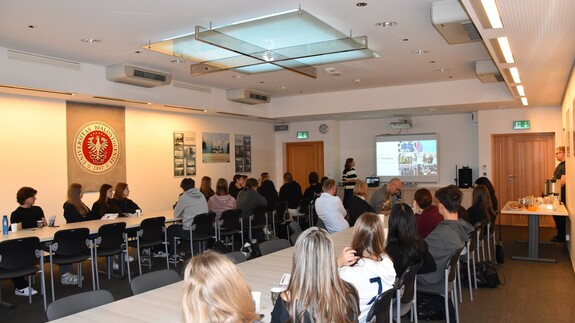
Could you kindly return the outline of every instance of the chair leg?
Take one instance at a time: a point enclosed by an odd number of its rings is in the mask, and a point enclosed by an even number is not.
[[[456,317],[456,321],[457,323],[459,322],[459,318],[458,305],[457,301],[454,299],[453,303],[454,303]],[[457,294],[457,291],[455,289],[458,287],[454,287],[455,294]]]
[[[468,250],[467,255],[467,267],[468,283],[470,296],[470,300],[473,301],[473,288],[471,274],[470,265],[471,267],[470,250]]]
[[[52,302],[56,301],[55,300],[55,294],[54,283],[53,270],[52,253],[50,253],[50,266],[51,284]]]
[[[478,288],[477,283],[476,271],[475,260],[475,256],[473,255],[472,260],[473,264],[473,268],[474,286],[476,290]],[[471,289],[471,286],[470,287]]]
[[[78,281],[78,287],[82,288],[82,263],[80,262],[77,263]]]
[[[139,241],[139,237],[138,237],[136,242],[137,246],[137,257],[138,263],[139,273],[140,277],[142,275],[141,260],[141,253]]]
[[[459,298],[459,302],[462,303],[462,293],[461,282],[460,267],[460,263],[458,260],[457,265],[457,271],[456,275],[457,283]],[[457,297],[457,292],[456,295]]]
[[[42,251],[40,251],[41,256],[40,265],[41,270],[39,272],[41,276],[40,275],[41,285],[41,290],[43,297],[44,306],[44,310],[45,312],[47,308],[46,293],[45,274],[44,256]]]
[[[97,257],[97,252],[95,249],[94,256],[95,261],[92,262],[92,268],[95,273],[96,288],[94,289],[98,290],[100,289],[99,278],[99,271]]]

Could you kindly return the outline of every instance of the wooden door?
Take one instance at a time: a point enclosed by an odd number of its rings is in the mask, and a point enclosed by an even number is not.
[[[301,186],[303,191],[309,186],[308,177],[310,172],[316,171],[321,179],[324,173],[324,150],[322,141],[318,141],[316,142],[301,142],[285,143],[285,151],[284,172],[288,171],[292,173],[293,177]]]
[[[544,189],[544,180],[553,177],[555,163],[554,133],[533,133],[531,134],[513,134],[493,135],[492,149],[494,177],[493,181],[499,201],[499,206],[503,207],[507,201],[531,195],[540,196]],[[501,224],[507,225],[528,226],[528,215],[501,215]],[[540,217],[540,226],[555,226],[551,216]]]

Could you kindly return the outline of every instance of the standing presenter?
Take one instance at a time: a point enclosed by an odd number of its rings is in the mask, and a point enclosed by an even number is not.
[[[345,163],[344,168],[342,175],[342,184],[344,187],[344,195],[343,204],[346,210],[349,208],[350,199],[353,195],[353,189],[357,180],[357,174],[355,168],[355,163],[353,158],[347,158]]]

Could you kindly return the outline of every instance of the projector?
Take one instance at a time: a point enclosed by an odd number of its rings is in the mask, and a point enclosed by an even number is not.
[[[391,127],[395,129],[407,129],[412,127],[412,125],[409,121],[405,120],[400,120],[402,121],[395,122],[391,122]]]

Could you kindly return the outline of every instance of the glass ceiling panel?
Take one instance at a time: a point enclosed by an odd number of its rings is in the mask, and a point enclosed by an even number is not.
[[[194,34],[184,36],[144,46],[143,47],[151,50],[201,63],[191,66],[192,76],[224,70],[234,69],[248,74],[287,69],[312,77],[316,77],[316,69],[309,65],[325,64],[343,61],[381,57],[367,47],[367,37],[349,37],[330,26],[303,10],[299,10],[207,30],[197,25]]]

